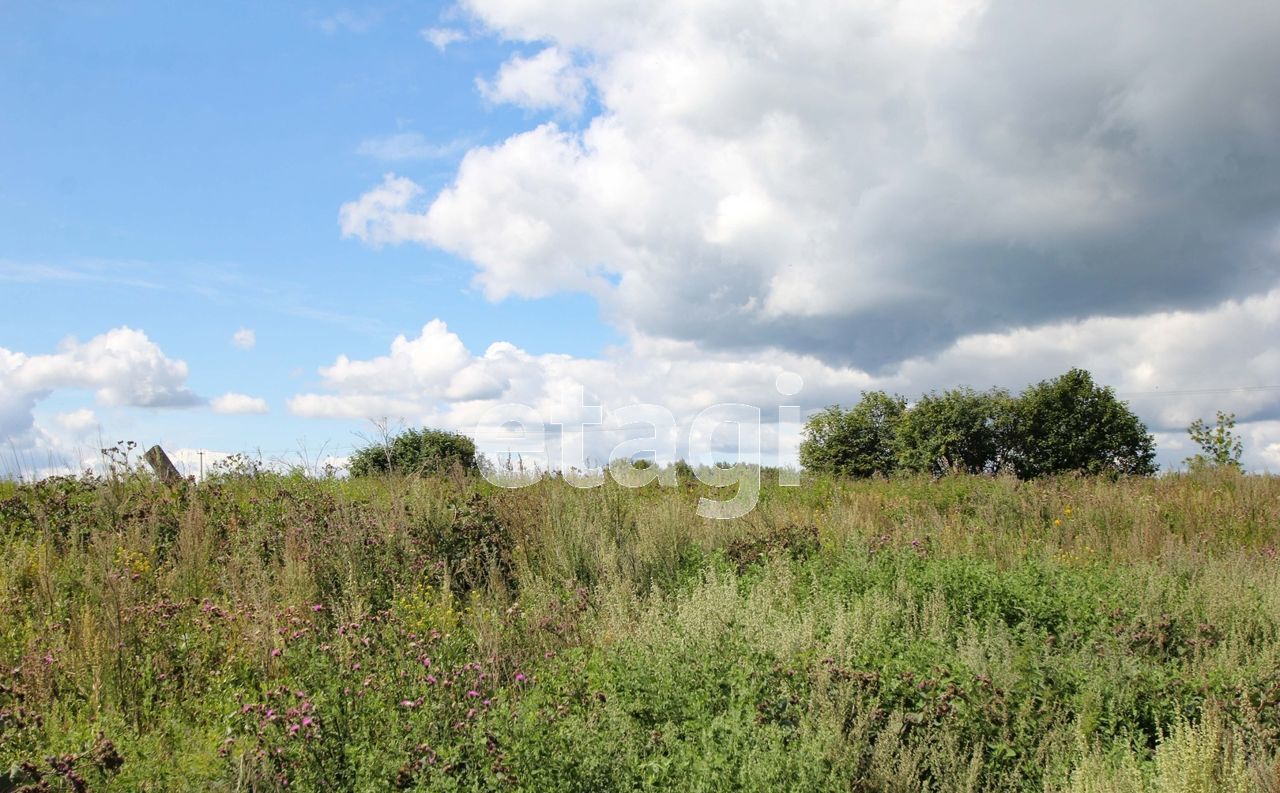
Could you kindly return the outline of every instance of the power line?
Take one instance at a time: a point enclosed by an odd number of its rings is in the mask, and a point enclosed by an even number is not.
[[[1147,391],[1117,393],[1117,396],[1131,397],[1136,396],[1182,396],[1212,394],[1240,393],[1273,391],[1280,390],[1280,385],[1258,385],[1256,386],[1241,386],[1197,389],[1183,389],[1163,390],[1159,389]]]

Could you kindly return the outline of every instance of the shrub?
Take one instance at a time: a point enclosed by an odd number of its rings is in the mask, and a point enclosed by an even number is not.
[[[352,476],[365,476],[391,472],[413,474],[437,473],[459,467],[467,471],[477,470],[478,465],[474,441],[466,436],[449,431],[430,429],[415,430],[411,429],[400,434],[386,443],[373,444],[357,451],[352,457],[349,468]]]
[[[1241,468],[1242,443],[1233,431],[1235,424],[1235,414],[1218,411],[1216,415],[1216,424],[1211,428],[1201,419],[1197,419],[1186,429],[1192,440],[1202,449],[1202,453],[1186,458],[1185,462],[1190,468],[1217,467],[1231,467],[1237,469]]]
[[[1076,472],[1093,475],[1150,475],[1156,472],[1154,441],[1142,422],[1110,388],[1096,385],[1088,371],[1073,369],[1065,374],[1026,389],[1012,405],[1010,413],[1010,461],[1019,478]]]
[[[800,464],[811,471],[865,477],[890,474],[896,467],[895,436],[898,424],[905,409],[905,401],[902,397],[889,395],[882,391],[864,392],[858,404],[846,412],[837,405],[829,407],[810,418],[805,427],[799,454]]]

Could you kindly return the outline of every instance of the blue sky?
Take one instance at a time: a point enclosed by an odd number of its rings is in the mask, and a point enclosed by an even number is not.
[[[447,6],[423,4],[362,10],[298,4],[69,3],[6,4],[0,33],[0,149],[0,240],[1,346],[29,352],[51,351],[68,334],[83,340],[121,324],[142,328],[168,355],[193,363],[189,384],[197,393],[248,392],[280,405],[340,352],[361,358],[381,352],[395,333],[416,333],[427,318],[441,315],[468,344],[481,349],[498,339],[517,338],[528,351],[593,355],[618,337],[581,294],[492,304],[469,287],[470,267],[442,251],[389,247],[376,250],[339,236],[336,208],[394,169],[433,189],[446,184],[468,146],[496,141],[529,123],[530,111],[486,102],[473,85],[518,47],[488,36],[441,52],[418,33],[450,17]],[[320,426],[279,409],[265,416],[209,416],[168,410],[115,416],[121,436],[162,434],[190,447],[292,449],[299,442],[349,444],[360,427]],[[391,163],[358,152],[362,141],[411,132],[442,148],[441,155]],[[68,391],[41,403],[43,414],[73,409],[89,402],[83,392]],[[232,346],[232,334],[240,328],[254,329],[258,344],[250,351]]]
[[[5,3],[0,10],[0,432],[12,460],[37,468],[120,438],[190,452],[345,453],[378,417],[476,432],[500,403],[522,403],[546,418],[570,387],[611,411],[638,402],[670,410],[685,449],[697,412],[719,402],[779,405],[778,375],[800,374],[799,408],[807,412],[877,387],[909,395],[958,385],[1019,387],[1082,365],[1126,397],[1155,433],[1166,468],[1186,456],[1185,425],[1220,408],[1238,413],[1250,467],[1277,470],[1280,462],[1280,96],[1280,6],[1115,0],[1031,5],[1010,0],[905,0],[884,4],[707,0],[602,3],[572,0],[464,0],[450,4],[118,3]],[[765,443],[785,463],[787,427],[773,426]],[[597,432],[587,445],[598,460],[616,436]]]

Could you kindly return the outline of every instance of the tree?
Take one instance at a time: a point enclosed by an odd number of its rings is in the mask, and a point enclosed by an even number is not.
[[[1145,426],[1123,401],[1118,400],[1111,388],[1096,386],[1088,371],[1073,369],[1065,374],[1026,389],[1011,406],[1009,458],[1014,470],[1021,479],[1076,471],[1092,475],[1150,475],[1156,472],[1154,441]]]
[[[352,476],[363,476],[391,472],[411,474],[433,473],[450,470],[456,466],[469,471],[478,469],[475,444],[471,439],[458,433],[433,429],[414,430],[410,429],[383,443],[375,443],[359,450],[353,456],[348,467]]]
[[[1233,432],[1235,425],[1235,414],[1216,411],[1216,425],[1210,427],[1201,419],[1197,419],[1186,429],[1192,439],[1203,451],[1189,458],[1184,461],[1190,468],[1215,467],[1232,467],[1237,469],[1241,468],[1242,442]]]
[[[1002,418],[1007,415],[1012,401],[1008,393],[999,389],[979,393],[968,386],[943,392],[925,395],[905,412],[897,426],[896,443],[899,464],[905,469],[937,476],[956,470],[972,473],[995,472],[1003,459]]]
[[[847,412],[838,405],[831,406],[811,417],[806,424],[799,452],[800,465],[812,471],[862,477],[869,477],[877,474],[888,475],[897,467],[895,437],[898,423],[905,409],[905,401],[902,397],[889,395],[882,391],[863,392],[861,400]]]

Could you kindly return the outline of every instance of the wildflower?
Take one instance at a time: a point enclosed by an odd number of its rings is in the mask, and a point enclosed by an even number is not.
[[[480,696],[479,692],[473,689],[467,691],[467,696],[472,698],[476,698]]]
[[[1056,528],[1062,525],[1062,523],[1061,519],[1054,518],[1053,524]]]
[[[282,654],[280,648],[274,648],[271,652],[271,657],[278,657]]]
[[[317,603],[312,606],[312,612],[320,612],[324,610],[324,605]]]
[[[304,716],[301,721],[302,726],[309,728],[314,724],[314,720],[309,716]]]
[[[426,682],[431,685],[435,685],[437,682],[437,678],[433,675],[429,674],[426,678]]]
[[[400,707],[407,709],[412,709],[416,707],[416,702],[412,700],[406,700],[408,699],[400,701]]]
[[[300,724],[295,723],[288,725],[288,732],[290,736],[296,736],[300,728]]]
[[[525,682],[528,678],[522,672],[518,672],[515,676],[516,682],[521,683]]]

